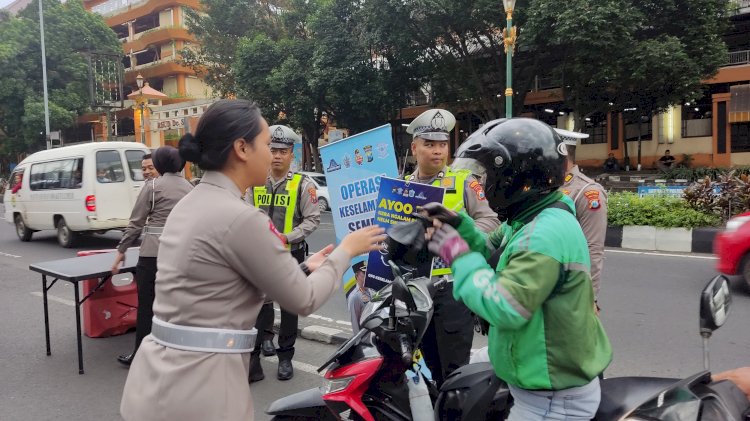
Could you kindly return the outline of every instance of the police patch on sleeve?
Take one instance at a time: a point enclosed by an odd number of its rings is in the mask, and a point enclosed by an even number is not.
[[[469,188],[474,191],[476,195],[478,200],[485,200],[485,193],[482,186],[478,181],[474,180],[469,184]]]
[[[316,189],[312,186],[308,188],[308,192],[310,196],[310,199],[311,203],[316,204],[318,203],[317,195],[316,193]]]
[[[280,240],[283,245],[286,245],[286,243],[284,240],[284,239],[281,234],[276,228],[271,220],[269,218],[269,230]]]
[[[588,208],[592,210],[598,210],[601,206],[601,202],[600,195],[599,191],[595,190],[589,190],[584,192],[584,196],[588,199]]]

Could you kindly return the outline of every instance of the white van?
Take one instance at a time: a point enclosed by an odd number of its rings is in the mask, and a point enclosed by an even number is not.
[[[21,241],[30,241],[34,231],[56,229],[58,241],[62,247],[72,247],[79,235],[88,232],[103,232],[113,229],[123,229],[127,226],[133,205],[144,182],[141,167],[142,156],[151,152],[145,145],[133,142],[97,142],[69,146],[37,152],[24,159],[14,170],[4,196],[6,220],[15,224],[17,235]]]

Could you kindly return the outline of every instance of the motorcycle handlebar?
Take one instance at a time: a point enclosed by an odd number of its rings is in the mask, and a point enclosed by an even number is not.
[[[413,358],[413,352],[409,341],[406,335],[401,334],[403,335],[399,335],[399,342],[402,362],[407,365],[411,365]]]

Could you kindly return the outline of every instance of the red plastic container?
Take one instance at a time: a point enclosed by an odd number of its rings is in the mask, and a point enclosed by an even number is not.
[[[123,334],[136,327],[137,308],[138,304],[136,283],[134,275],[132,280],[128,285],[116,286],[109,280],[99,289],[90,296],[82,305],[83,330],[86,336],[94,338],[113,336]],[[89,279],[82,282],[82,298],[87,295],[98,286],[98,279]],[[77,256],[85,256],[116,251],[114,250],[91,250],[78,252]]]

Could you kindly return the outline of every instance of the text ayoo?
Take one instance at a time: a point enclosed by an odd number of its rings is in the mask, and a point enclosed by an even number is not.
[[[413,205],[408,203],[405,204],[399,201],[386,199],[382,199],[378,206],[378,208],[382,209],[386,209],[400,213],[410,214],[413,213]]]

